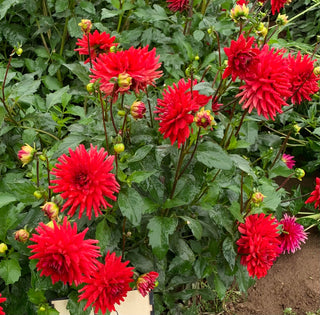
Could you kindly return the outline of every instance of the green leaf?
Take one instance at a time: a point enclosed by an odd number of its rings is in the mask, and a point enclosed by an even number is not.
[[[68,32],[71,37],[78,38],[82,38],[83,35],[81,29],[79,25],[78,25],[80,21],[75,17],[73,17],[69,19],[67,26]]]
[[[14,195],[7,193],[2,192],[0,196],[0,208],[1,208],[17,200],[17,199]]]
[[[12,90],[13,91],[11,95],[10,96],[14,98],[19,98],[27,96],[25,95],[30,95],[35,93],[42,82],[39,80],[34,80],[32,77],[24,76],[21,82],[15,84]]]
[[[204,34],[205,35],[203,31],[199,30],[195,30],[197,31],[194,31],[193,36],[195,40],[200,41],[204,38]]]
[[[91,2],[87,1],[81,1],[80,3],[80,7],[85,11],[90,14],[94,15],[96,12],[95,7]]]
[[[149,243],[151,246],[155,255],[160,259],[164,258],[169,248],[169,235],[173,234],[175,230],[178,223],[177,218],[161,217],[154,217],[150,219],[147,227],[149,231],[148,233],[149,239]]]
[[[194,92],[195,91],[199,91],[199,93],[205,95],[209,96],[213,94],[214,93],[214,89],[213,89],[211,84],[208,82],[201,82],[197,84],[193,87]]]
[[[30,288],[28,292],[28,298],[31,303],[38,305],[42,303],[48,302],[44,294],[44,292],[38,289]]]
[[[98,241],[99,241],[98,245],[101,249],[101,251],[102,253],[105,249],[106,248],[110,246],[111,235],[111,231],[109,226],[106,220],[105,219],[98,223],[98,224],[96,228],[96,232],[95,236]]]
[[[64,87],[53,93],[47,94],[46,101],[46,106],[48,111],[52,106],[53,106],[57,104],[61,104],[62,100],[62,96],[63,94],[68,92],[69,91],[69,87],[68,85]]]
[[[234,218],[238,221],[242,223],[244,222],[243,216],[241,214],[240,209],[240,205],[239,203],[234,201],[230,206],[229,209]]]
[[[210,168],[213,168],[225,170],[229,170],[233,167],[233,162],[230,157],[218,144],[212,142],[206,141],[208,142],[201,143],[198,147],[196,154],[196,156],[197,160],[205,165]]]
[[[6,285],[12,284],[18,281],[21,275],[21,268],[17,259],[6,259],[6,260],[2,260],[0,263],[0,277],[5,281]]]
[[[66,11],[68,9],[69,1],[61,0],[56,0],[55,7],[55,11],[58,13]]]
[[[140,148],[135,152],[134,156],[128,159],[127,162],[130,163],[134,163],[142,160],[149,154],[153,147],[153,145],[146,145]]]
[[[135,226],[139,225],[140,224],[143,207],[142,209],[143,202],[142,198],[136,190],[132,188],[128,188],[127,192],[121,190],[118,196],[118,201],[119,207],[123,216],[127,217],[130,222]]]
[[[236,276],[237,282],[239,286],[240,291],[243,292],[247,292],[247,291],[255,282],[254,278],[250,277],[247,270],[245,266],[241,265],[238,260],[237,264],[238,270],[237,268]]]
[[[43,47],[36,47],[34,50],[34,51],[37,55],[37,56],[45,59],[49,59],[50,57],[50,55],[48,51]]]
[[[127,180],[129,183],[133,182],[140,183],[144,181],[151,176],[157,172],[158,171],[134,171],[133,173],[128,176]]]
[[[4,0],[6,1],[2,1],[0,5],[0,20],[2,20],[5,16],[8,10],[13,6],[19,3],[21,3],[24,1],[20,0]]]
[[[119,15],[120,11],[105,9],[107,8],[103,8],[102,11],[101,16],[101,20],[111,18],[115,16]]]
[[[6,112],[4,108],[2,107],[0,107],[0,128],[2,124],[3,123]]]
[[[223,254],[229,265],[231,269],[232,270],[233,270],[235,265],[235,261],[237,254],[234,249],[234,243],[230,236],[226,237],[223,243],[222,250],[223,248]]]
[[[66,308],[70,311],[70,315],[80,315],[78,314],[85,315],[89,315],[91,311],[91,307],[90,307],[85,311],[84,312],[84,308],[87,302],[86,300],[80,300],[82,301],[78,302],[78,293],[74,291],[73,291],[69,294],[68,299],[68,303]]]
[[[62,84],[56,77],[48,76],[43,76],[42,79],[45,86],[50,90],[60,90],[58,89],[62,88]]]
[[[249,161],[245,159],[239,155],[235,154],[230,154],[229,156],[236,166],[238,168],[254,178],[255,179],[257,178],[256,175],[250,165]]]
[[[181,218],[185,221],[187,225],[190,229],[197,240],[200,240],[202,236],[203,230],[201,223],[197,220],[194,219],[187,216],[182,216],[179,218]]]
[[[227,289],[223,282],[222,281],[217,274],[214,277],[214,281],[215,289],[220,299],[221,299],[222,301],[225,296]]]

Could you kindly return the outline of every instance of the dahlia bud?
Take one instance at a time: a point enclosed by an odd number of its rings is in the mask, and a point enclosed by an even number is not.
[[[212,28],[208,28],[207,31],[208,34],[210,34],[214,31],[213,30]]]
[[[86,19],[82,19],[80,23],[78,24],[81,28],[82,32],[87,35],[90,33],[92,26],[92,22],[90,20]]]
[[[137,119],[141,119],[143,118],[146,111],[146,107],[144,103],[140,101],[136,101],[131,105],[130,112],[133,118],[137,120]]]
[[[51,220],[53,220],[57,218],[59,213],[59,207],[53,202],[46,202],[41,208],[42,210],[45,214]]]
[[[200,58],[197,54],[194,58],[197,62]]]
[[[151,272],[141,275],[137,280],[136,284],[138,290],[143,297],[145,297],[149,292],[155,288],[156,280],[159,275],[157,272],[151,271]]]
[[[241,7],[241,5],[237,5],[232,9],[230,13],[231,13],[230,16],[235,23],[239,23],[243,22],[247,20],[249,15],[249,9],[244,3]]]
[[[210,110],[204,110],[204,108],[203,108],[198,112],[197,112],[194,118],[194,121],[198,127],[207,128],[208,126],[212,127],[210,126],[216,125],[214,118],[211,114]]]
[[[54,224],[53,221],[50,221],[45,225],[53,229],[54,228]]]
[[[301,129],[301,128],[298,124],[294,124],[293,127],[293,129],[296,135],[299,134],[299,133]]]
[[[129,74],[125,73],[120,73],[122,74],[119,74],[117,82],[119,87],[122,92],[129,90],[132,83],[132,78]]]
[[[4,254],[8,249],[7,245],[5,243],[1,243],[0,246],[0,254]]]
[[[320,76],[320,67],[315,67],[313,71],[314,74],[318,76],[319,74]]]
[[[118,143],[114,145],[114,151],[118,154],[119,154],[125,150],[125,147],[123,143]]]
[[[297,179],[301,181],[304,176],[305,176],[305,172],[304,170],[300,168],[296,168],[295,171],[295,175]]]
[[[18,56],[21,56],[22,52],[23,54],[23,50],[20,46],[19,48],[16,48],[15,51]]]
[[[259,206],[262,201],[263,201],[265,196],[260,192],[255,192],[252,196],[251,201],[252,199],[252,201],[255,205]]]
[[[43,195],[41,191],[37,190],[36,191],[35,190],[33,194],[35,198],[40,199],[41,199]]]
[[[268,32],[268,30],[262,22],[260,23],[259,24],[256,31],[257,35],[264,37],[266,37],[266,36]]]
[[[89,93],[93,93],[94,91],[94,83],[90,83],[88,84],[87,84],[86,88]]]
[[[283,14],[279,14],[276,20],[276,24],[280,26],[286,26],[284,25],[288,24],[288,16],[284,14],[282,15]]]
[[[111,46],[109,50],[109,51],[114,53],[115,52],[116,52],[117,47],[115,46]]]
[[[126,115],[126,111],[124,110],[118,110],[117,114],[119,115],[117,116],[124,117]]]
[[[21,166],[24,166],[32,161],[36,150],[29,145],[27,143],[26,145],[21,147],[21,149],[18,153],[18,156],[19,160],[24,164]]]
[[[25,229],[21,229],[15,232],[15,240],[20,242],[25,243],[28,241],[29,237],[29,232]]]

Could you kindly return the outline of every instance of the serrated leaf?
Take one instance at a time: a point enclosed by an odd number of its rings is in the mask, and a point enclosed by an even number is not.
[[[195,30],[197,31],[194,31],[193,36],[195,40],[200,41],[204,38],[204,34],[205,35],[203,31],[199,30]]]
[[[209,82],[201,82],[197,84],[193,87],[194,92],[195,91],[199,91],[199,93],[205,95],[209,96],[213,94],[214,92],[214,90]]]
[[[210,168],[213,168],[225,170],[229,170],[233,167],[233,162],[229,156],[218,144],[212,142],[206,141],[208,142],[201,143],[198,147],[196,154],[196,156],[197,160],[205,165]]]
[[[115,16],[119,15],[120,12],[115,10],[111,10],[104,8],[102,10],[101,16],[101,20],[111,18]]]
[[[255,179],[257,178],[253,170],[250,165],[249,161],[245,159],[239,155],[235,154],[230,154],[229,156],[236,166],[237,167],[246,173],[251,176]]]
[[[234,269],[236,256],[237,254],[234,249],[234,243],[230,236],[226,237],[223,243],[222,250],[223,248],[223,254],[231,269],[232,270]]]
[[[21,275],[21,268],[17,259],[6,259],[6,260],[2,260],[0,263],[0,277],[5,281],[6,285],[12,284],[18,281]]]
[[[147,227],[149,231],[148,233],[149,239],[149,243],[151,246],[154,253],[159,259],[163,259],[166,255],[169,248],[169,235],[173,234],[177,226],[178,222],[176,218],[162,217],[154,217],[150,219]]]
[[[140,183],[144,181],[151,176],[157,172],[158,171],[134,171],[133,173],[128,176],[127,181],[131,183],[132,182]]]
[[[146,145],[140,148],[135,152],[134,156],[128,159],[127,162],[130,163],[134,163],[142,160],[149,154],[153,147],[153,145]]]
[[[21,3],[24,1],[20,0],[4,0],[6,1],[2,1],[0,5],[0,20],[2,20],[6,14],[9,9],[13,6],[19,3]]]
[[[62,89],[62,84],[56,77],[48,76],[43,76],[42,79],[44,84],[48,89],[52,91],[53,90],[55,91],[60,89],[61,87]]]
[[[120,192],[117,199],[119,207],[123,216],[127,217],[130,222],[135,226],[139,225],[141,220],[142,211],[142,207],[141,207],[143,203],[142,198],[136,190],[132,188],[128,188],[127,192],[121,191]]]
[[[28,298],[30,302],[37,305],[43,303],[45,303],[47,300],[45,296],[43,291],[38,289],[30,288],[28,292]]]
[[[110,228],[106,220],[101,220],[103,221],[99,222],[96,228],[96,232],[95,236],[98,241],[99,241],[98,246],[100,247],[101,251],[102,252],[103,252],[105,248],[110,246],[111,234]]]
[[[5,114],[6,113],[4,108],[2,107],[0,107],[0,128],[4,120]]]
[[[1,208],[17,200],[17,199],[14,195],[7,193],[1,193],[0,198],[0,208]]]
[[[55,7],[55,11],[58,13],[63,12],[68,9],[69,2],[64,0],[56,0]]]
[[[85,11],[90,14],[94,15],[96,12],[95,7],[91,2],[87,1],[81,1],[80,3],[80,7]]]
[[[74,64],[63,64],[63,66],[67,67],[70,71],[78,77],[80,81],[86,85],[90,82],[89,74],[86,69],[82,64],[76,63],[72,63]]]
[[[200,240],[202,236],[203,230],[201,223],[197,220],[194,219],[187,216],[182,216],[179,218],[182,218],[186,223],[188,227],[189,227],[196,239]]]
[[[217,274],[214,276],[214,280],[215,290],[217,293],[220,299],[222,300],[225,296],[227,289],[223,282],[222,281]]]
[[[240,204],[237,202],[233,202],[230,206],[229,208],[230,212],[236,220],[242,223],[244,222],[243,216],[241,215],[240,208]]]
[[[80,315],[78,314],[85,315],[89,315],[91,311],[91,310],[90,306],[87,310],[84,311],[84,308],[87,302],[86,300],[82,300],[79,302],[78,303],[79,296],[78,298],[78,293],[74,291],[73,291],[69,294],[68,299],[68,303],[66,308],[70,311],[70,315]]]
[[[67,26],[68,32],[71,37],[78,38],[82,38],[83,34],[82,35],[81,29],[78,24],[79,24],[80,20],[75,17],[73,17],[69,19]]]
[[[48,111],[52,106],[53,106],[57,104],[61,104],[62,100],[62,96],[63,94],[68,92],[69,91],[69,87],[68,85],[64,87],[53,93],[47,94],[46,101],[46,106]]]

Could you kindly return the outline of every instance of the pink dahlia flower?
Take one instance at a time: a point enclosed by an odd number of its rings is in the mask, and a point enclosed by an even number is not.
[[[288,154],[283,154],[281,159],[286,165],[289,169],[292,169],[295,165],[296,161],[294,160],[294,156],[292,156]]]
[[[302,225],[298,224],[296,221],[296,217],[290,217],[289,215],[285,214],[284,213],[284,217],[281,219],[280,224],[282,224],[282,233],[280,236],[282,253],[288,252],[289,253],[294,253],[297,249],[301,249],[300,245],[302,241],[304,244],[306,239],[307,239],[307,235]]]

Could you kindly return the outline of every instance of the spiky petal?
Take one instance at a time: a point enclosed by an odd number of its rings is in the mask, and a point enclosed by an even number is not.
[[[151,272],[141,275],[137,280],[136,284],[138,290],[143,297],[145,297],[150,291],[154,289],[156,281],[159,275],[157,272],[151,271]]]
[[[305,204],[312,203],[314,202],[315,204],[314,203],[315,210],[318,206],[320,209],[320,178],[316,177],[316,185],[314,191],[311,192],[311,196],[305,201]]]

